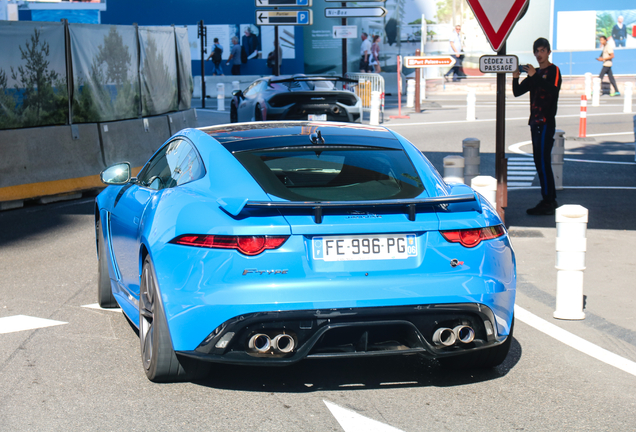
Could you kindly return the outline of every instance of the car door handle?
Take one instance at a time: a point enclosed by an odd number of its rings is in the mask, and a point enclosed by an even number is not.
[[[133,219],[133,223],[136,225],[139,225],[140,219],[138,217],[134,217]]]

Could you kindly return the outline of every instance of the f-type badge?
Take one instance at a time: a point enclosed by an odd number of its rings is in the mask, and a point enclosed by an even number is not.
[[[462,265],[465,263],[462,261],[460,261],[456,259],[452,259],[450,262],[451,267],[457,267],[458,265]]]
[[[261,275],[265,274],[267,275],[286,274],[288,273],[288,269],[280,270],[267,270],[249,269],[245,269],[242,273],[242,275],[252,274],[256,274]]]

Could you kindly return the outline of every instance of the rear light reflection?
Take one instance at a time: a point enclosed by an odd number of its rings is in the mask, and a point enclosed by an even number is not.
[[[278,249],[290,236],[237,236],[215,235],[205,235],[187,234],[174,238],[170,243],[189,246],[224,249],[234,249],[246,255],[251,256],[257,255],[268,249]]]
[[[448,241],[454,243],[459,243],[463,246],[469,248],[477,246],[481,241],[493,239],[505,235],[505,230],[502,225],[475,229],[452,230],[448,231],[441,231],[442,236]]]

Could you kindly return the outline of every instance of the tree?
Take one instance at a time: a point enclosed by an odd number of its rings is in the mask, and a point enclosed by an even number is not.
[[[15,127],[16,116],[15,115],[15,109],[16,103],[14,97],[10,94],[7,93],[8,87],[8,79],[5,71],[0,68],[0,129],[5,129]]]
[[[99,45],[96,60],[99,65],[106,63],[107,67],[105,76],[106,82],[113,83],[120,85],[127,81],[127,74],[131,61],[131,57],[128,46],[124,45],[122,37],[117,31],[115,26],[111,26],[108,34],[104,38],[103,45]]]
[[[149,34],[146,49],[146,53],[143,64],[142,75],[146,78],[143,82],[143,87],[146,91],[142,91],[143,99],[143,116],[152,115],[168,111],[172,111],[178,109],[178,100],[176,97],[176,77],[172,77],[168,68],[164,61],[163,53],[158,50],[155,39]]]

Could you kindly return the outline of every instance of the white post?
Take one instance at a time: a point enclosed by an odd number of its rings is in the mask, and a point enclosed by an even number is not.
[[[224,83],[218,83],[216,84],[217,88],[217,110],[220,111],[224,111],[225,109],[224,104],[225,100],[225,96]]]
[[[551,161],[556,190],[563,190],[563,176],[564,154],[564,150],[565,132],[562,130],[556,130],[554,137],[554,145],[552,151],[552,161]]]
[[[472,179],[480,174],[480,140],[475,138],[467,138],[462,141],[462,143],[464,162],[464,183],[470,185]]]
[[[407,100],[406,107],[410,108],[414,108],[415,90],[415,80],[413,79],[408,79],[407,82]]]
[[[474,89],[470,88],[468,91],[467,98],[466,97],[467,103],[467,109],[466,120],[469,121],[475,121],[475,112],[476,98],[476,94]]]
[[[559,319],[576,320],[585,319],[585,314],[583,310],[583,272],[585,268],[586,236],[588,217],[588,210],[580,205],[563,205],[556,210],[556,226],[557,230],[556,245],[556,265],[557,273],[556,306],[553,317]]]
[[[632,111],[632,105],[633,87],[633,83],[631,82],[627,82],[625,83],[624,92],[625,96],[624,97],[624,105],[623,112],[626,113],[631,113]]]
[[[370,121],[370,125],[379,125],[380,103],[380,91],[371,91],[371,104]]]
[[[443,158],[444,172],[444,181],[448,183],[463,183],[464,169],[464,158],[461,156],[447,156]]]
[[[600,105],[601,82],[600,78],[596,77],[593,80],[593,87],[592,102],[592,106],[597,107]]]
[[[588,73],[585,73],[585,90],[584,94],[585,94],[588,101],[592,98],[592,75],[590,72],[586,72]]]
[[[238,81],[232,81],[232,90],[240,90],[240,82]]]
[[[427,36],[427,25],[424,13],[421,16],[421,42],[420,55],[425,57],[425,47]],[[419,72],[415,72],[420,74],[420,102],[425,101],[426,95],[426,80],[427,68],[420,68]]]
[[[496,201],[497,181],[494,177],[488,176],[476,176],[471,181],[471,188],[478,192],[491,203],[492,206],[496,208]]]

